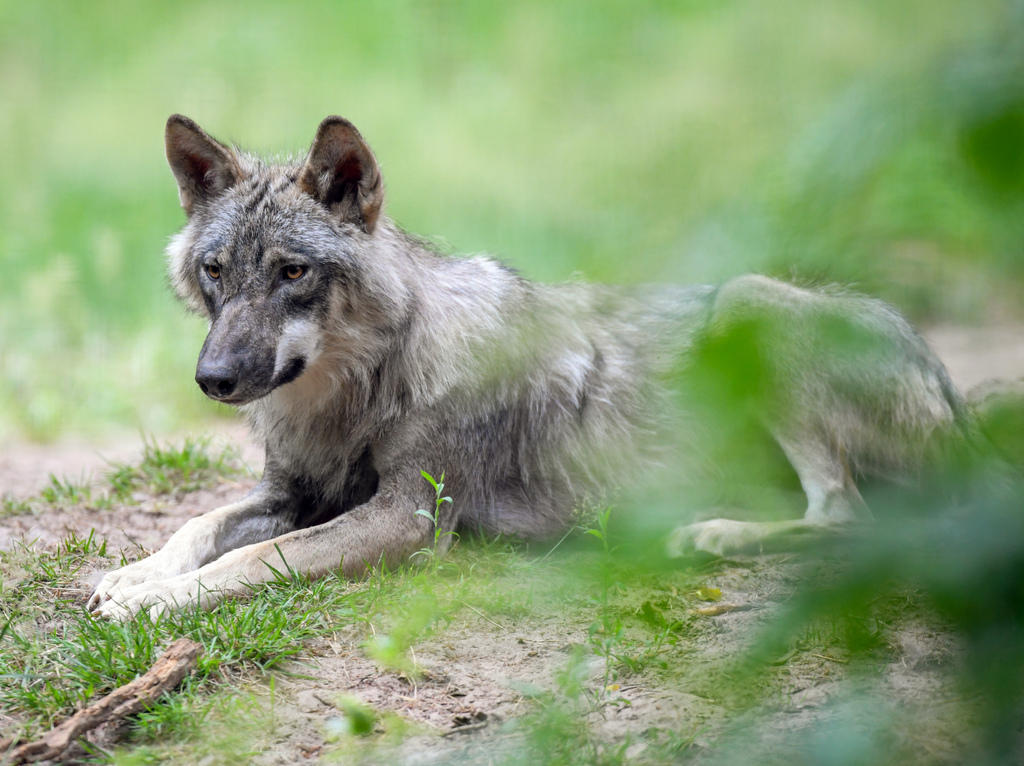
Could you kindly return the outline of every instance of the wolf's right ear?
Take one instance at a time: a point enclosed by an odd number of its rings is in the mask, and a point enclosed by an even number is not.
[[[208,135],[193,120],[175,113],[166,121],[165,138],[167,159],[178,184],[180,201],[187,215],[191,216],[196,206],[215,197],[235,184],[242,175],[234,154],[231,150]]]
[[[383,185],[376,159],[356,128],[344,118],[333,116],[324,119],[321,123],[298,181],[300,188],[327,207],[343,221],[357,224],[367,233],[372,233],[383,203]]]

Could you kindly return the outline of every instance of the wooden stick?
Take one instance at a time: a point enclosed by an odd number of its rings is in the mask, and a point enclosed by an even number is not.
[[[173,688],[195,668],[203,650],[200,644],[186,638],[181,638],[169,646],[145,674],[111,692],[96,702],[81,710],[37,740],[16,747],[9,755],[12,763],[23,763],[56,758],[83,734],[105,722],[115,720],[136,713],[155,700],[164,692]]]

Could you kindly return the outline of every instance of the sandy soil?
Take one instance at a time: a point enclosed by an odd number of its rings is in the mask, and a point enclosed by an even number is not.
[[[410,737],[395,756],[408,763],[487,762],[500,752],[515,752],[520,735],[503,725],[527,708],[510,679],[549,685],[556,671],[567,663],[567,646],[586,642],[587,621],[567,615],[556,622],[526,618],[507,626],[469,616],[416,656],[426,675],[414,684],[396,673],[384,672],[355,649],[325,641],[311,645],[296,675],[277,679],[274,706],[276,741],[259,759],[263,764],[289,764],[315,758],[325,751],[327,734],[338,720],[338,695],[350,692],[380,710],[391,710],[423,726],[426,733]],[[711,582],[737,610],[706,619],[693,646],[685,676],[693,681],[667,687],[644,675],[621,688],[622,704],[606,706],[589,721],[611,744],[631,737],[630,755],[643,756],[644,733],[657,726],[693,733],[695,757],[732,727],[747,725],[767,754],[782,746],[788,734],[835,714],[835,700],[842,698],[853,682],[841,661],[825,656],[797,656],[786,662],[782,693],[768,716],[728,722],[719,704],[699,692],[702,674],[724,657],[736,656],[797,588],[797,569],[784,558],[765,556],[723,569]],[[94,526],[114,548],[155,549],[185,519],[241,496],[256,480],[245,478],[180,498],[142,498],[135,507],[93,512],[74,509],[0,519],[0,550],[20,539],[51,545],[71,530],[82,533]],[[874,691],[880,710],[898,709],[921,724],[907,735],[932,743],[943,742],[941,732],[952,730],[954,710],[936,702],[956,696],[941,669],[957,651],[954,640],[934,625],[910,623],[892,638],[894,659],[886,668],[881,686]],[[18,444],[0,448],[0,492],[26,498],[46,484],[49,475],[99,478],[110,461],[133,461],[142,452],[139,438],[127,437],[96,445],[71,441],[49,446]],[[1024,327],[973,329],[938,327],[927,334],[960,387],[967,389],[991,377],[1024,378]],[[244,458],[258,475],[260,456],[239,424],[218,428],[217,437],[242,445]]]
[[[993,327],[970,328],[951,326],[936,326],[926,332],[925,337],[949,369],[952,379],[961,390],[967,392],[973,387],[990,380],[1024,380],[1024,325],[1002,325]]]

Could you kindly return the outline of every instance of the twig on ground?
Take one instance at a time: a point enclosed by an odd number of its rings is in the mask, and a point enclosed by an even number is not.
[[[175,642],[162,654],[145,674],[111,692],[99,700],[76,713],[70,718],[45,734],[42,738],[16,747],[8,755],[11,763],[23,763],[57,758],[82,735],[105,722],[116,720],[135,713],[154,701],[163,693],[173,688],[195,668],[203,650],[201,644],[186,638],[181,638]]]
[[[508,628],[500,623],[490,618],[478,609],[469,604],[463,600],[459,600],[461,604],[476,614],[481,618],[502,630],[503,632],[507,632]]]
[[[844,664],[848,664],[849,660],[837,657],[821,654],[812,654],[813,657],[833,662]]]

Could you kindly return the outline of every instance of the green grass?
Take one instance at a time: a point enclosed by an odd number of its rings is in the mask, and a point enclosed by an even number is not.
[[[0,672],[8,682],[0,691],[0,707],[25,715],[27,730],[49,725],[92,697],[127,682],[150,667],[163,647],[175,638],[186,634],[201,642],[205,650],[197,671],[182,691],[186,696],[212,678],[254,669],[264,670],[301,651],[303,641],[316,633],[327,607],[345,599],[345,588],[330,588],[331,580],[264,588],[260,598],[244,602],[231,601],[212,611],[186,610],[153,621],[143,614],[125,625],[95,619],[83,610],[83,593],[71,585],[88,557],[90,563],[115,564],[91,538],[83,541],[71,537],[57,552],[2,554],[5,566],[19,571],[16,586],[4,589],[2,605],[8,619],[4,637],[7,647]],[[140,724],[157,729],[166,723],[152,712]],[[45,606],[35,602],[45,589],[54,597]],[[172,719],[182,714],[175,702],[167,710]],[[40,630],[37,626],[40,620],[60,627]]]
[[[386,2],[365,13],[327,1],[285,6],[260,0],[244,8],[194,0],[165,6],[93,2],[86,11],[48,2],[0,7],[0,82],[5,96],[0,138],[6,150],[0,182],[0,338],[0,434],[42,438],[128,426],[156,433],[206,420],[218,410],[198,393],[190,376],[204,331],[201,320],[184,316],[164,284],[162,247],[183,220],[161,145],[163,122],[171,111],[186,112],[217,135],[265,152],[303,152],[323,115],[340,112],[356,121],[384,165],[389,213],[415,233],[441,237],[454,251],[493,251],[532,278],[561,281],[577,273],[601,281],[712,281],[752,268],[800,278],[851,282],[890,299],[917,317],[960,320],[1019,314],[1021,215],[1021,15],[1019,2],[777,2],[528,2],[509,5]]]
[[[110,508],[115,494],[96,486],[85,479],[73,479],[50,474],[46,485],[35,496],[25,497],[16,497],[5,493],[0,508],[0,517],[36,513],[48,509],[76,506],[92,509]]]
[[[180,447],[175,445],[160,445],[153,439],[146,441],[142,458],[138,465],[113,464],[107,476],[113,495],[118,499],[125,500],[134,492],[140,490],[153,495],[182,494],[213,485],[227,477],[239,475],[243,471],[237,449],[231,446],[223,447],[216,451],[212,450],[209,438],[186,437]]]

